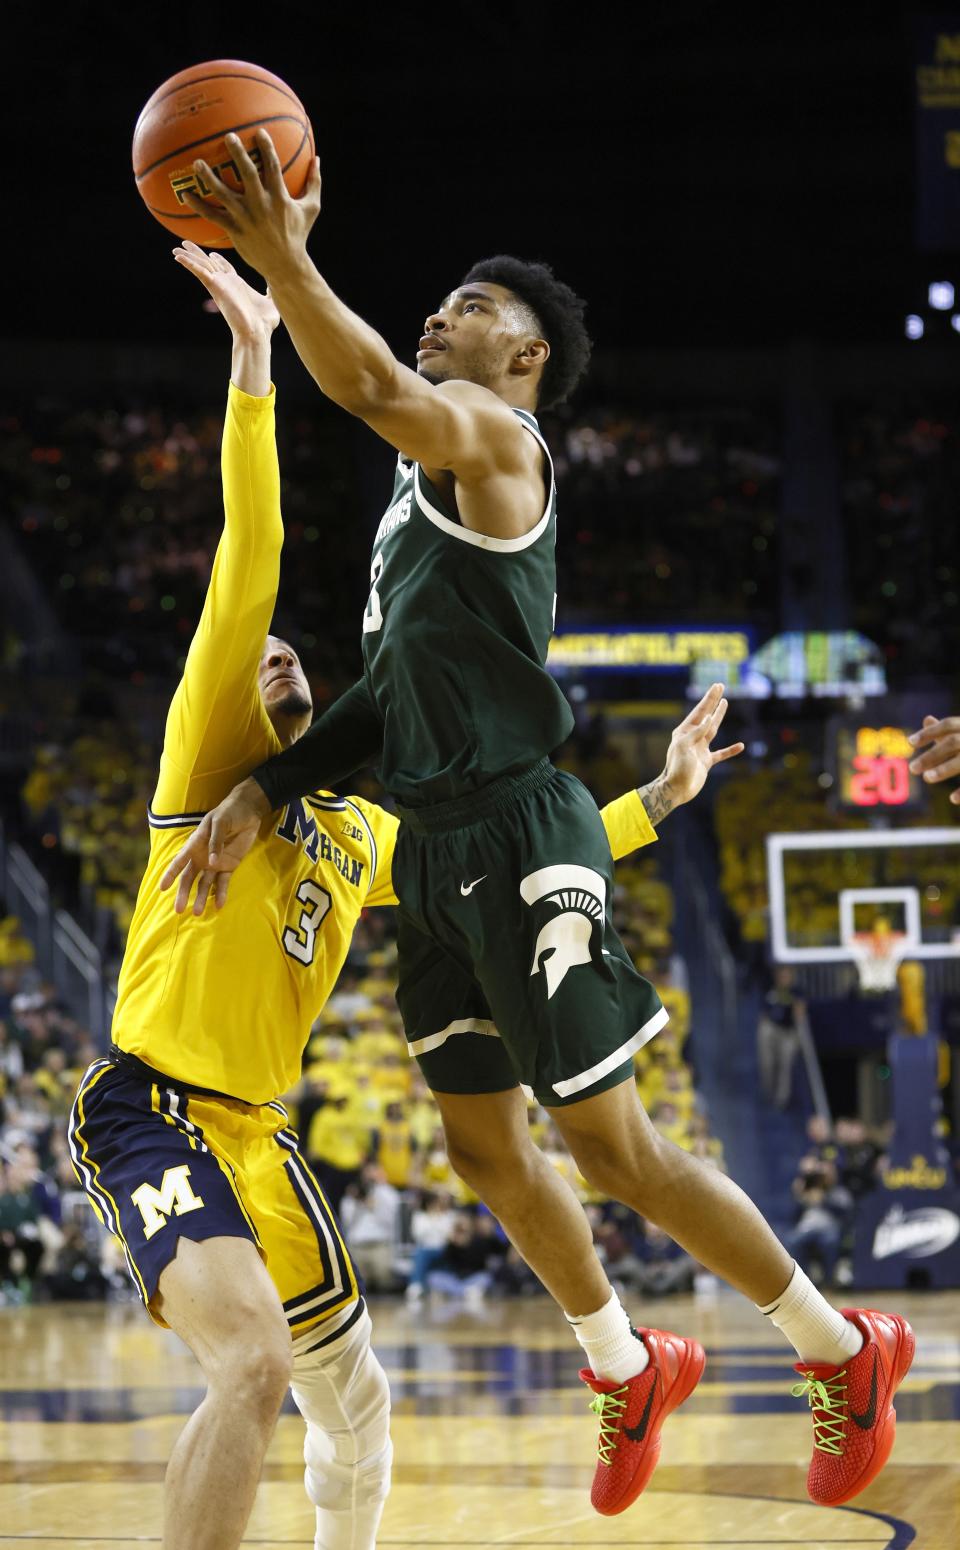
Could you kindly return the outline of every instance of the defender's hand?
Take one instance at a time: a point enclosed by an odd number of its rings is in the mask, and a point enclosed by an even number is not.
[[[239,193],[229,189],[204,160],[197,160],[193,166],[222,208],[190,191],[183,196],[194,211],[210,219],[229,234],[238,253],[265,278],[294,264],[305,254],[307,237],[319,214],[321,202],[321,181],[318,158],[313,159],[303,194],[295,200],[284,185],[280,161],[269,133],[261,127],[254,135],[263,165],[263,181],[238,135],[226,135],[226,145],[236,167],[244,189]]]
[[[916,747],[930,745],[909,763],[910,772],[921,775],[926,783],[936,783],[954,776],[960,776],[960,716],[947,717],[939,720],[931,716],[926,716],[921,729],[910,736],[909,741]],[[951,792],[949,799],[954,805],[960,805],[960,788]]]
[[[280,322],[280,315],[269,294],[261,294],[244,280],[226,258],[216,251],[207,252],[189,240],[173,250],[174,260],[201,281],[234,334],[244,337],[269,336]]]
[[[227,798],[207,814],[161,876],[159,887],[164,892],[180,877],[175,903],[176,913],[182,913],[187,908],[193,883],[199,880],[193,908],[194,915],[202,914],[213,884],[217,909],[221,908],[226,901],[230,877],[256,841],[263,819],[270,811],[268,800],[257,782],[248,778],[232,790]]]
[[[741,741],[714,752],[710,747],[724,720],[729,704],[723,696],[724,685],[716,682],[706,693],[690,713],[673,731],[662,778],[667,782],[676,804],[690,801],[701,791],[712,768],[742,753],[745,746]]]

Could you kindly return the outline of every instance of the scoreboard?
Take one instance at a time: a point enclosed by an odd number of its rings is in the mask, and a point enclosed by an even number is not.
[[[830,752],[835,782],[835,797],[838,806],[849,811],[895,809],[906,810],[923,806],[927,793],[922,779],[910,774],[909,762],[917,753],[908,740],[908,731],[902,727],[876,726],[845,720],[832,723]]]
[[[728,699],[771,699],[790,700],[882,697],[888,693],[883,654],[877,645],[856,631],[791,631],[774,636],[745,658],[702,652],[692,659],[687,694],[698,699],[715,679],[724,682]]]

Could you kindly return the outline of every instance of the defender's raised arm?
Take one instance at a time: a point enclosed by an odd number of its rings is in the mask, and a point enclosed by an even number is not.
[[[274,397],[270,378],[271,336],[280,318],[269,297],[251,288],[224,258],[187,242],[173,252],[177,262],[198,278],[215,301],[232,334],[231,374],[222,447],[224,522],[202,613],[167,718],[160,771],[151,809],[157,820],[202,811],[218,802],[241,774],[278,747],[262,704],[257,679],[258,665],[276,603],[283,532],[274,426]]]

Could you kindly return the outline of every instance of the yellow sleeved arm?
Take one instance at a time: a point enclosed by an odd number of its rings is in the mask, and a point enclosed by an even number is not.
[[[261,702],[257,672],[276,601],[283,534],[275,427],[275,391],[263,398],[250,396],[230,383],[221,458],[225,520],[201,618],[168,713],[159,778],[152,811],[162,815],[203,811],[216,804],[252,766],[277,751],[280,746]]]
[[[611,852],[615,860],[621,859],[636,850],[652,843],[657,839],[656,831],[650,821],[638,792],[633,790],[616,799],[601,810],[601,817],[610,842]]]

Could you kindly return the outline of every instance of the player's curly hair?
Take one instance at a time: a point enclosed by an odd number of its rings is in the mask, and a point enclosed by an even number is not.
[[[478,281],[500,285],[510,290],[529,308],[551,351],[540,383],[538,408],[550,409],[566,400],[584,375],[590,358],[592,343],[584,322],[585,302],[568,285],[556,278],[551,268],[546,263],[526,261],[510,255],[498,255],[475,263],[460,284],[465,285]]]

